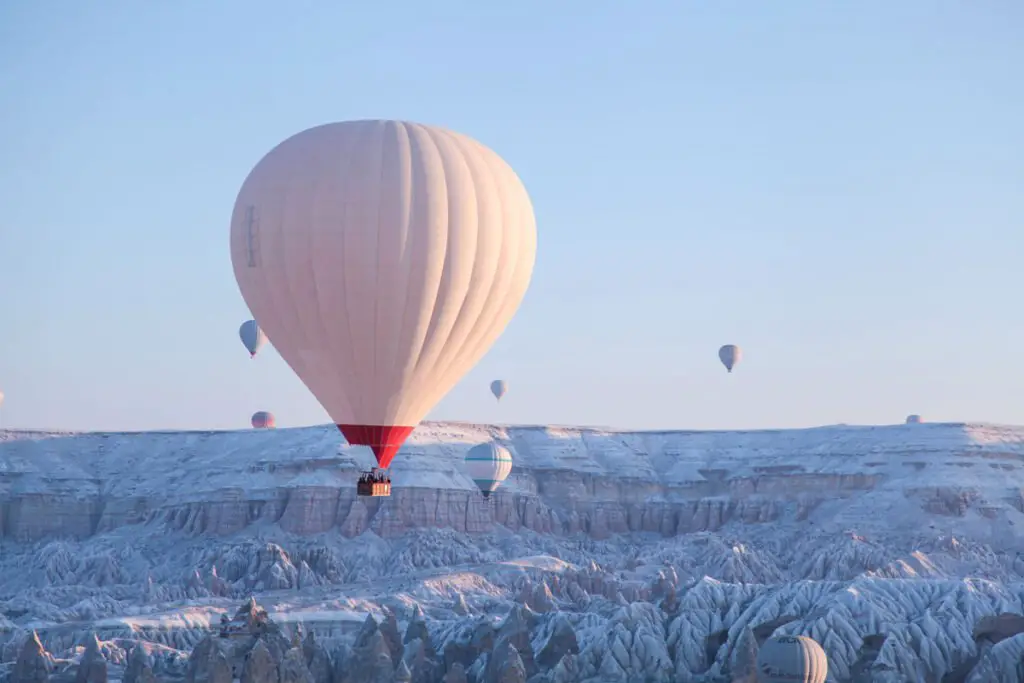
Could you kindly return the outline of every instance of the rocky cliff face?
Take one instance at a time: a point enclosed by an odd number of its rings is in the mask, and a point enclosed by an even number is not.
[[[543,427],[505,428],[434,424],[422,427],[393,468],[394,495],[384,500],[354,499],[354,483],[370,454],[339,445],[337,430],[324,428],[218,433],[56,434],[0,432],[0,496],[4,536],[0,540],[0,681],[60,682],[251,681],[287,683],[430,683],[668,681],[703,683],[749,680],[759,645],[772,634],[807,634],[824,645],[836,683],[1016,681],[1024,639],[1024,560],[1021,556],[1024,429],[978,425],[933,425],[721,433],[634,433]],[[472,443],[498,438],[514,452],[516,470],[499,494],[485,504],[462,471],[461,459]],[[219,620],[233,614],[248,635],[219,638]],[[279,630],[265,628],[270,613]]]
[[[829,519],[870,524],[881,506],[889,513],[914,519],[925,513],[968,521],[980,517],[989,520],[993,533],[1005,532],[1024,509],[1024,429],[980,425],[938,424],[742,432],[624,432],[544,427],[496,427],[429,423],[421,426],[393,465],[394,489],[390,499],[357,499],[354,480],[372,462],[366,449],[343,446],[335,428],[212,432],[93,434],[0,433],[0,491],[3,536],[24,542],[53,537],[83,538],[135,524],[157,524],[192,534],[231,535],[258,524],[274,523],[287,532],[305,536],[335,530],[351,538],[369,530],[383,537],[395,537],[413,528],[442,527],[473,534],[499,524],[509,529],[555,534],[585,533],[597,539],[624,532],[651,532],[667,536],[718,529],[732,520],[750,524],[815,519],[818,508],[827,503]],[[492,438],[504,442],[516,458],[513,475],[489,502],[482,499],[462,470],[461,460],[470,445]]]
[[[216,631],[201,634],[191,652],[167,652],[137,637],[100,641],[93,632],[85,635],[85,645],[50,654],[33,631],[23,635],[16,662],[0,663],[0,678],[10,683],[104,683],[110,676],[128,683],[471,683],[628,683],[635,681],[702,683],[756,683],[755,665],[760,647],[772,633],[811,632],[828,651],[830,679],[843,683],[902,683],[906,681],[942,681],[946,683],[1021,683],[1024,636],[1018,614],[981,618],[971,638],[964,635],[961,623],[971,614],[970,603],[954,585],[944,586],[948,594],[941,621],[929,615],[935,604],[927,606],[922,617],[898,628],[877,621],[932,602],[922,582],[893,595],[885,607],[868,606],[865,614],[854,616],[834,607],[832,617],[804,601],[819,602],[828,589],[807,586],[765,591],[764,587],[729,588],[708,580],[691,588],[683,601],[627,601],[620,593],[611,601],[577,587],[577,603],[566,602],[564,593],[540,613],[524,602],[513,603],[502,615],[431,621],[417,605],[401,621],[389,607],[378,616],[368,615],[348,639],[322,641],[297,625],[289,633],[251,599]],[[860,587],[888,592],[880,581]],[[981,587],[982,600],[992,595],[990,588]],[[526,589],[520,597],[540,593]],[[729,608],[738,600],[744,609]]]

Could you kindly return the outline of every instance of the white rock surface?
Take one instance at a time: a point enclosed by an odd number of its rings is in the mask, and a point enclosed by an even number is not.
[[[334,427],[266,431],[103,434],[0,432],[0,494],[3,504],[0,595],[0,660],[9,674],[33,629],[52,658],[32,671],[77,665],[93,631],[115,679],[140,641],[159,680],[186,674],[188,652],[252,593],[285,630],[302,627],[327,645],[336,666],[372,614],[381,624],[393,609],[404,632],[410,621],[420,625],[397,654],[388,649],[392,671],[372,675],[417,682],[483,676],[554,683],[577,681],[729,681],[742,677],[758,643],[774,633],[805,633],[824,645],[834,681],[1018,681],[1024,642],[1012,620],[982,621],[1002,613],[1024,614],[1024,515],[1024,428],[973,424],[933,424],[744,432],[624,432],[556,427],[498,427],[434,423],[420,427],[393,467],[394,495],[387,500],[355,500],[354,479],[373,456],[343,445]],[[489,438],[508,445],[517,464],[505,487],[486,505],[460,468],[466,449]]]

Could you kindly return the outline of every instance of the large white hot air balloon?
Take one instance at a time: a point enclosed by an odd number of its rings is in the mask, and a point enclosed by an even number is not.
[[[370,120],[328,124],[301,132],[272,149],[252,170],[238,194],[231,222],[231,253],[235,276],[246,303],[274,347],[314,394],[351,444],[369,446],[385,469],[409,434],[425,415],[488,350],[512,319],[529,285],[536,253],[536,224],[528,194],[516,174],[497,154],[469,137],[440,128],[406,122]]]
[[[734,367],[740,362],[742,355],[741,349],[735,345],[729,344],[721,347],[718,352],[720,360],[726,368],[730,374]]]
[[[252,427],[257,429],[276,428],[276,420],[273,414],[266,411],[258,411],[251,416],[251,423]]]
[[[491,442],[485,442],[470,448],[465,457],[467,472],[480,489],[485,499],[507,479],[512,470],[512,456],[508,449],[499,444]]]
[[[779,636],[768,639],[759,649],[757,660],[758,681],[765,683],[825,683],[828,671],[827,657],[819,644],[812,639],[804,636]]]
[[[493,395],[500,401],[507,391],[507,383],[503,380],[493,380],[490,385],[490,389]]]

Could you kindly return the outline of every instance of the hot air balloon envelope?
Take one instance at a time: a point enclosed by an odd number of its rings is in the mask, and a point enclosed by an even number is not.
[[[488,442],[471,447],[465,457],[465,461],[468,474],[473,480],[486,498],[504,482],[512,471],[512,456],[508,449],[498,443]]]
[[[725,345],[720,348],[718,353],[720,360],[726,368],[728,372],[732,372],[733,368],[741,361],[741,350],[738,346],[729,344],[731,345]]]
[[[507,391],[507,383],[503,380],[495,380],[491,383],[490,387],[492,394],[499,400],[504,396]]]
[[[906,424],[917,424],[922,422],[921,416],[916,414],[912,414],[907,416],[906,420]]]
[[[758,680],[767,683],[825,683],[828,670],[826,655],[819,644],[813,640],[804,636],[781,636],[771,638],[764,643],[758,652],[757,661]]]
[[[511,320],[529,285],[536,252],[536,225],[528,194],[513,170],[496,153],[462,134],[414,123],[370,120],[328,124],[299,133],[275,147],[252,169],[237,197],[231,223],[231,254],[236,279],[245,301],[279,353],[313,393],[351,444],[371,446],[381,467],[387,467],[403,442],[425,415],[488,350]]]
[[[258,411],[252,415],[251,420],[252,427],[257,429],[268,428],[274,428],[276,425],[275,417],[270,413],[266,411]]]
[[[255,356],[267,341],[267,337],[257,324],[255,320],[250,320],[243,323],[239,330],[239,335],[243,344],[250,353],[251,357]]]

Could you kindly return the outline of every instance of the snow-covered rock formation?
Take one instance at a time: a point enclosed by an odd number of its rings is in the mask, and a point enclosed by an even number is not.
[[[762,642],[773,633],[807,634],[823,644],[834,682],[1023,681],[1024,549],[1024,427],[937,424],[717,433],[685,432],[632,433],[584,429],[426,424],[393,467],[394,495],[384,500],[354,499],[355,478],[372,456],[341,445],[336,428],[187,433],[83,434],[0,432],[0,672],[10,680],[182,680],[434,682],[745,681]],[[465,450],[486,439],[499,439],[513,451],[517,468],[489,504],[483,502],[460,466]],[[221,616],[254,594],[280,632],[248,640],[243,656],[217,636]]]

